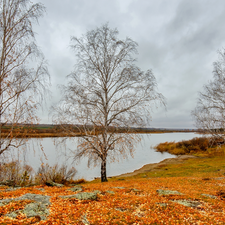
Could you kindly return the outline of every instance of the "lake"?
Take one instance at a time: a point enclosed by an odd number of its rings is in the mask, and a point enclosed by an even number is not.
[[[28,139],[27,145],[30,146],[28,151],[26,153],[26,163],[32,166],[36,172],[41,163],[47,163],[52,167],[56,162],[60,165],[66,163],[69,167],[74,166],[78,172],[75,179],[83,178],[87,180],[92,180],[96,177],[100,177],[100,165],[96,167],[92,168],[87,168],[87,159],[83,159],[78,163],[73,163],[72,155],[69,155],[69,150],[76,149],[76,141],[78,137],[67,139],[66,146],[57,147],[55,143],[63,139],[61,138],[43,138],[42,140],[34,138]],[[168,141],[168,142],[175,141],[187,140],[191,139],[195,137],[199,137],[202,135],[195,133],[161,133],[159,134],[141,134],[142,138],[141,142],[137,145],[136,150],[134,153],[134,159],[130,156],[126,159],[122,161],[118,162],[114,162],[110,164],[107,164],[107,176],[112,176],[119,175],[125,173],[132,172],[146,164],[159,162],[167,158],[177,157],[168,153],[163,153],[155,152],[153,147],[160,143]],[[25,153],[24,156],[20,156],[20,160],[24,161],[25,157]],[[41,150],[42,148],[46,155],[47,161]]]

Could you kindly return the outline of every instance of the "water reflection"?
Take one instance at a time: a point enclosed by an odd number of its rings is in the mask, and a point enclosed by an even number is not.
[[[76,149],[76,142],[77,138],[72,138],[67,140],[65,145],[56,146],[56,142],[58,142],[63,139],[57,138],[45,138],[40,141],[36,139],[31,139],[28,141],[28,145],[31,146],[27,154],[27,164],[31,165],[36,171],[41,164],[42,163],[47,163],[52,166],[56,163],[60,165],[66,163],[69,167],[74,165],[78,172],[76,178],[83,178],[87,180],[91,180],[100,176],[100,166],[93,168],[87,168],[87,159],[83,159],[78,163],[73,163],[73,159],[71,154],[69,152]],[[107,175],[110,176],[118,175],[124,173],[131,172],[142,167],[144,165],[150,163],[156,163],[161,161],[167,158],[175,157],[167,153],[163,153],[155,152],[153,148],[157,144],[168,141],[175,141],[188,140],[194,137],[198,137],[201,135],[194,133],[164,133],[162,134],[153,134],[149,135],[145,134],[142,134],[142,141],[137,145],[136,150],[134,154],[134,159],[130,156],[126,159],[119,162],[115,162],[107,165]],[[44,155],[39,146],[40,143],[46,155],[47,161]],[[35,149],[35,155],[32,149]]]

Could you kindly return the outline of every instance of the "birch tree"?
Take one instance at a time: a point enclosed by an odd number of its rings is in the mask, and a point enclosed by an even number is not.
[[[39,107],[49,83],[49,76],[45,60],[35,41],[35,36],[33,30],[33,23],[38,21],[39,17],[42,16],[45,9],[42,4],[34,4],[28,0],[1,0],[0,3],[0,154],[1,156],[9,150],[20,146],[25,143],[23,138],[16,138],[23,132],[25,127],[27,128],[29,124],[35,123],[39,120],[35,113]]]
[[[219,52],[219,58],[213,65],[214,68],[213,73],[213,79],[203,86],[203,90],[199,94],[198,100],[196,108],[191,112],[195,120],[196,127],[205,131],[211,135],[216,138],[222,138],[224,141],[225,135],[224,136],[225,126],[225,50]]]
[[[151,70],[144,72],[136,65],[134,56],[137,52],[137,43],[129,38],[122,40],[118,38],[118,31],[115,29],[110,29],[107,24],[88,32],[80,38],[72,37],[71,42],[71,47],[77,57],[77,61],[74,67],[74,71],[68,76],[68,84],[61,87],[63,96],[58,106],[55,108],[56,112],[53,118],[54,122],[61,125],[61,127],[69,135],[76,134],[75,130],[79,129],[81,137],[77,149],[75,149],[75,160],[79,160],[83,157],[88,157],[88,165],[92,164],[97,165],[101,164],[101,182],[107,181],[106,165],[107,161],[114,161],[122,158],[126,158],[129,154],[133,155],[135,144],[141,138],[137,135],[130,133],[132,127],[144,127],[149,123],[152,107],[158,103],[164,103],[164,99],[163,95],[157,92],[157,82]]]

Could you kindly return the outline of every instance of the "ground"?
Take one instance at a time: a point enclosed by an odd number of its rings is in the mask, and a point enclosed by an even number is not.
[[[6,204],[0,206],[0,224],[105,224],[225,224],[225,156],[216,156],[214,157],[191,157],[185,160],[181,157],[182,162],[176,163],[170,163],[166,161],[153,168],[148,167],[131,176],[122,176],[110,179],[109,182],[101,183],[97,180],[82,184],[82,187],[73,188],[69,187],[51,187],[43,186],[25,187],[17,189],[10,189],[5,186],[1,186],[0,198],[5,199],[16,198],[29,193],[38,195],[49,196],[51,204],[46,206],[49,211],[49,215],[44,220],[37,216],[27,218],[24,213],[19,213],[15,219],[5,216],[5,215],[14,211],[25,208],[27,204],[31,204],[30,200],[16,201]],[[92,193],[90,200],[84,200],[76,194],[85,192]],[[174,160],[169,161],[174,162]]]

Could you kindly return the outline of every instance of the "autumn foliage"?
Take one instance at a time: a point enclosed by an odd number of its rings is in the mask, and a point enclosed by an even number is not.
[[[51,196],[50,214],[45,221],[35,221],[35,218],[27,218],[23,215],[19,215],[16,219],[11,219],[3,216],[8,212],[25,206],[26,201],[14,202],[9,205],[4,206],[0,206],[0,224],[86,224],[100,224],[225,224],[225,219],[224,215],[225,211],[225,206],[224,195],[221,194],[225,186],[225,179],[210,178],[206,179],[192,177],[186,178],[159,178],[143,179],[124,181],[119,181],[104,183],[88,183],[83,185],[84,192],[92,192],[99,189],[98,199],[94,201],[87,200],[67,199],[63,199],[58,196],[75,194],[71,191],[69,186],[61,188],[55,187],[40,186],[25,188],[9,191],[5,191],[2,186],[0,193],[0,199],[13,198],[29,193],[33,193],[47,195]],[[189,207],[178,204],[173,200],[180,200],[185,199],[201,202],[197,207]],[[157,189],[174,190],[181,192],[184,195],[171,195],[165,196],[157,194]],[[215,196],[217,198],[210,198],[201,194],[207,194]],[[37,190],[41,187],[44,188],[44,191]]]
[[[204,137],[199,137],[201,138],[194,138],[190,140],[183,141],[177,142],[169,142],[161,143],[154,148],[159,152],[167,152],[171,154],[178,155],[192,154],[201,153],[209,154],[211,153],[207,151],[209,150],[211,151],[214,147],[214,152],[218,152],[218,149],[223,151],[219,151],[221,153],[224,151],[216,147],[220,147],[224,145],[223,140],[219,139],[212,139]]]

